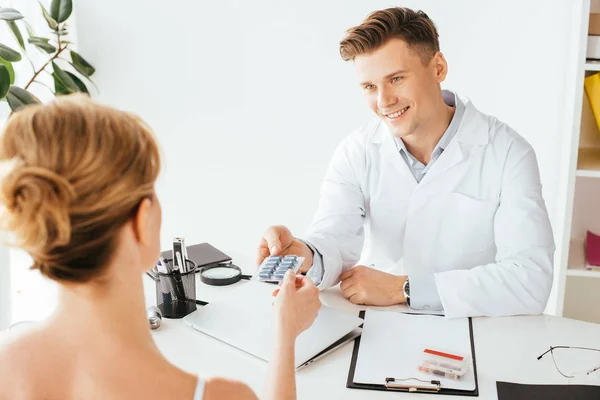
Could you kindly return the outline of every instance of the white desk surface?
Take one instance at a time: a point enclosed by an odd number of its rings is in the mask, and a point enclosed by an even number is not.
[[[549,355],[538,361],[537,356],[548,349],[550,345],[564,345],[600,348],[600,325],[546,315],[493,318],[473,318],[475,349],[479,388],[479,399],[497,399],[496,381],[539,384],[569,384],[568,380],[557,372]],[[192,329],[179,320],[163,319],[162,327],[152,334],[159,348],[170,361],[181,368],[204,377],[221,376],[240,380],[248,384],[260,397],[265,379],[267,364],[263,361]],[[297,390],[299,399],[398,399],[423,399],[423,395],[415,394],[347,389],[346,384],[353,346],[353,342],[347,344],[323,358],[297,372]],[[365,308],[352,304],[344,298],[340,289],[336,287],[323,291],[320,296],[323,304],[353,313]],[[215,287],[202,284],[197,276],[197,298],[203,300],[210,301],[227,294],[232,289],[247,282],[243,281],[227,287]],[[254,272],[253,258],[229,253],[246,274]],[[144,283],[147,305],[155,305],[155,289],[153,280],[147,276]],[[408,309],[404,306],[382,307],[373,308],[403,311]],[[571,382],[600,385],[600,380]]]

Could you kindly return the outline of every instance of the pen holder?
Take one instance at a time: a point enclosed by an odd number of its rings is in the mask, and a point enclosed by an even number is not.
[[[153,271],[157,277],[155,281],[156,287],[156,300],[157,306],[162,313],[163,317],[175,319],[182,318],[187,315],[196,310],[196,289],[195,274],[197,267],[194,262],[190,260],[186,260],[189,265],[190,270],[182,273],[175,271],[171,273],[160,273],[155,265]]]

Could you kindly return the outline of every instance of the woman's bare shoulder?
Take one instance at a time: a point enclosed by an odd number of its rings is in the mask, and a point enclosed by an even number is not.
[[[8,399],[19,390],[23,388],[23,381],[26,381],[32,365],[35,365],[35,361],[39,355],[39,348],[36,339],[37,333],[33,332],[16,332],[7,330],[0,332],[0,385],[3,389],[0,394],[0,400]]]
[[[206,382],[203,400],[232,400],[236,399],[243,400],[258,400],[258,398],[252,389],[247,385],[239,381],[217,377],[208,379]]]

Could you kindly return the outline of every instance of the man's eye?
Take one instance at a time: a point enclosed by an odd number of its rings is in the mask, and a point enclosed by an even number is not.
[[[365,85],[364,88],[366,90],[372,90],[376,87],[374,85],[368,84],[370,85]]]
[[[399,77],[394,77],[393,79],[392,77],[392,82],[394,83],[398,82],[403,78]]]

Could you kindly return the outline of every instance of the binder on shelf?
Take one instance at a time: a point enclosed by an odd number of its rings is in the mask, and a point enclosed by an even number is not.
[[[585,78],[584,83],[585,92],[591,107],[598,127],[600,128],[600,72],[592,75]]]
[[[600,236],[593,233],[589,231],[587,231],[586,239],[585,243],[586,263],[586,268],[594,270],[600,270]]]

